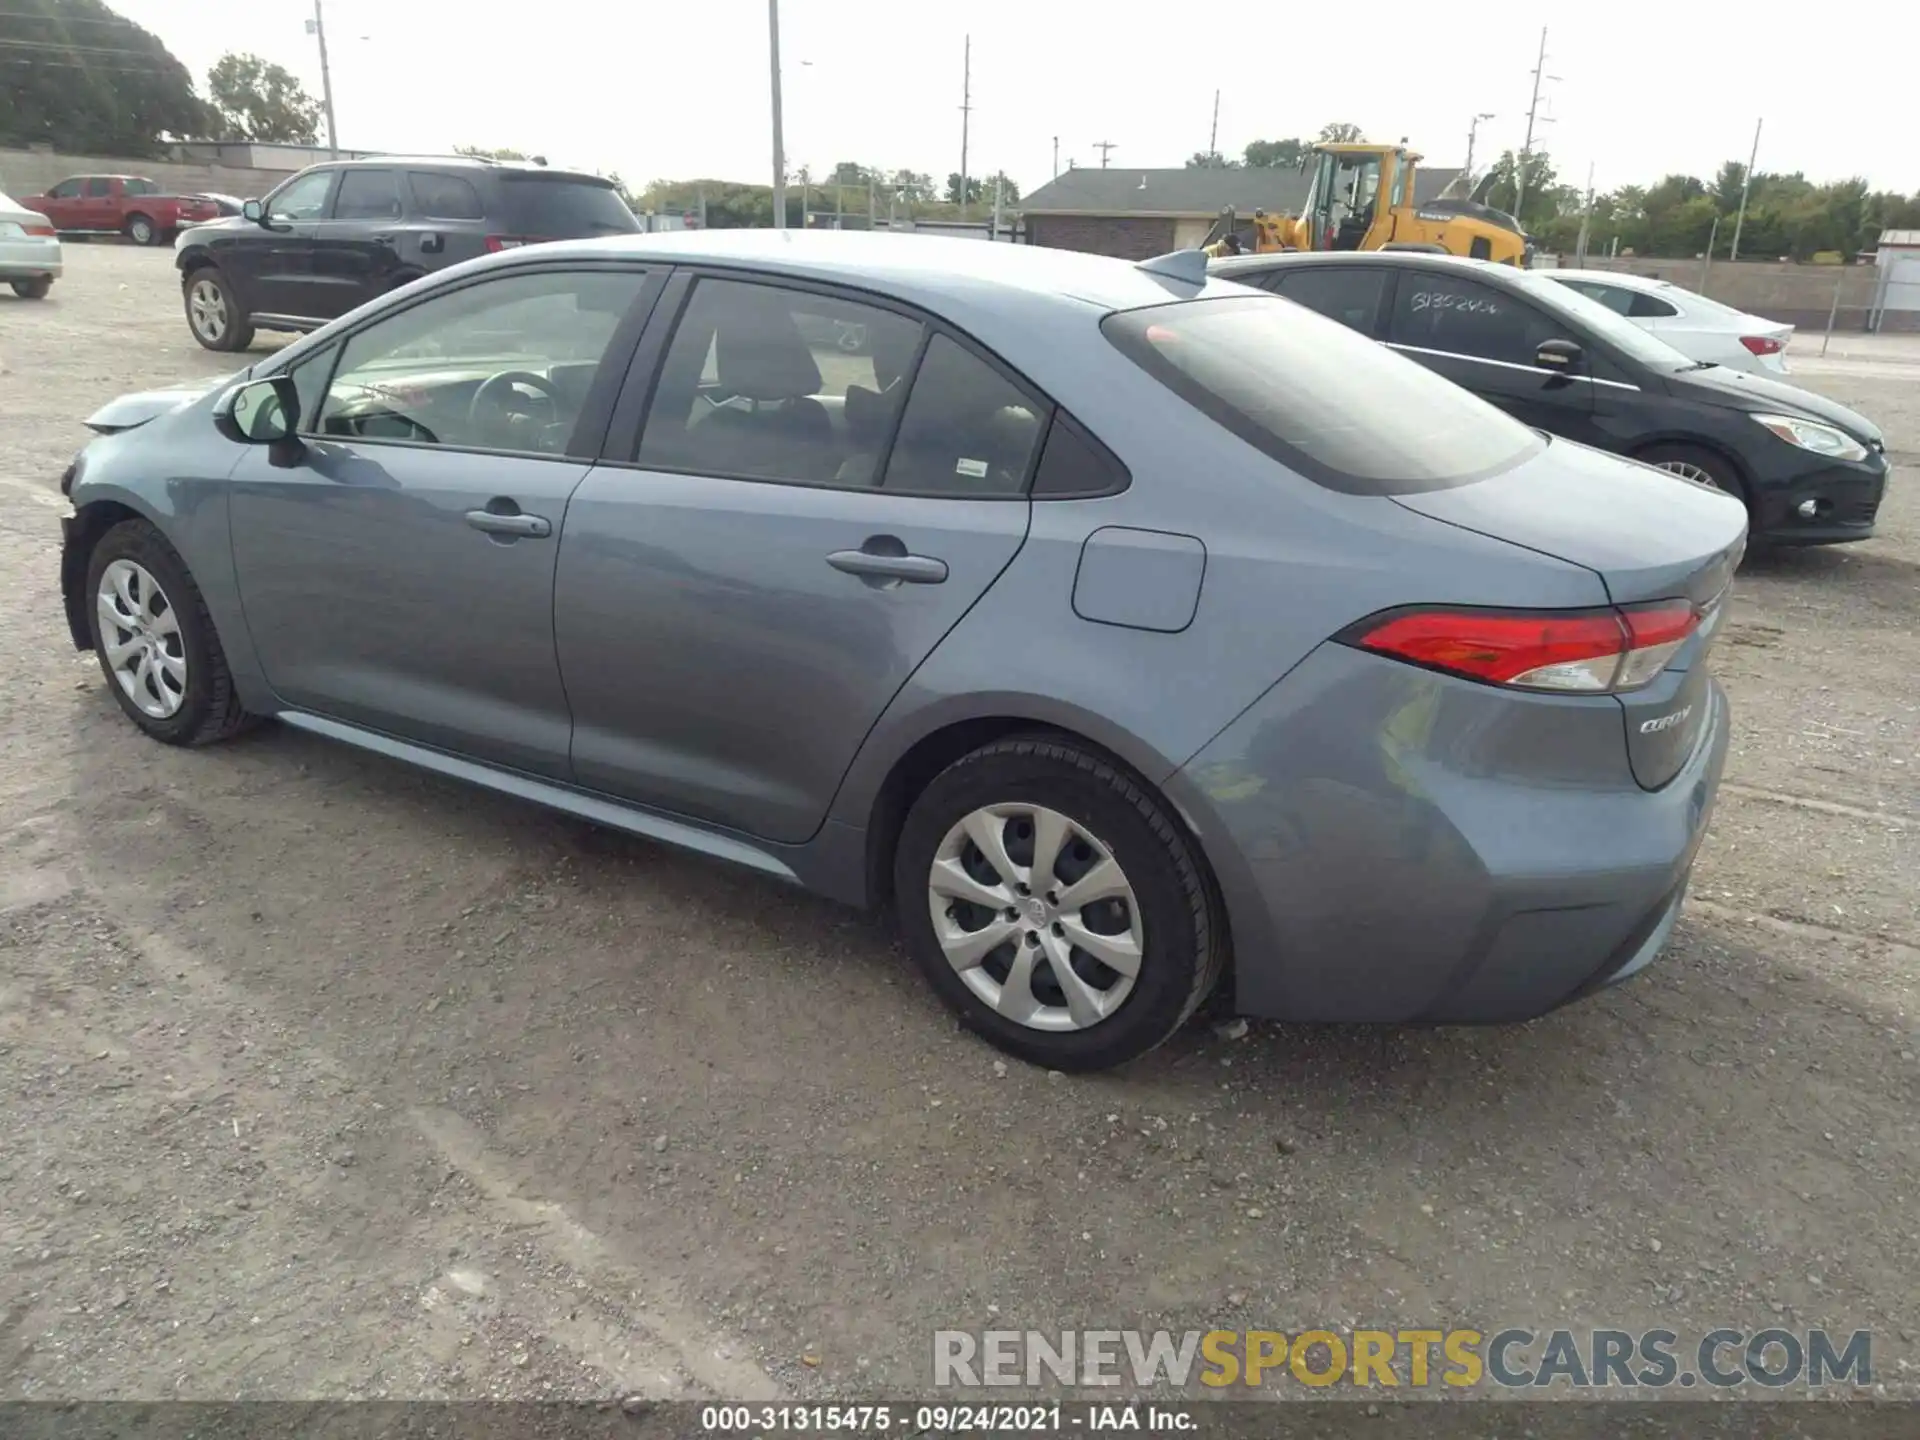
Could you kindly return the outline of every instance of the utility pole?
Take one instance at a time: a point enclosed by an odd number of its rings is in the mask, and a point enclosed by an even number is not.
[[[1053,154],[1052,167],[1053,178],[1057,178],[1059,173],[1059,138],[1056,134],[1052,139]]]
[[[1003,194],[1002,175],[997,171],[994,180],[994,202],[990,233],[988,237],[990,241],[997,241],[1000,236],[1002,220]]]
[[[967,214],[969,177],[968,168],[968,154],[970,111],[970,34],[965,37],[963,53],[963,101],[960,108],[962,113],[962,132],[959,194],[960,218],[964,220]]]
[[[787,229],[786,192],[786,171],[784,150],[779,37],[779,0],[768,0],[771,78],[773,193],[774,227],[779,230]]]
[[[1471,118],[1465,164],[1463,170],[1470,191],[1473,179],[1473,162],[1476,146],[1478,125],[1483,121],[1496,118],[1493,112],[1481,112]]]
[[[1111,150],[1118,147],[1115,142],[1093,142],[1092,148],[1098,149],[1102,155],[1101,168],[1108,168],[1108,155]]]
[[[1541,88],[1544,80],[1556,78],[1545,75],[1547,28],[1543,26],[1536,68],[1533,72],[1534,81],[1528,113],[1526,130],[1515,181],[1516,188],[1514,209],[1515,217],[1519,218],[1524,198]],[[1551,123],[1550,118],[1538,123]]]
[[[1763,120],[1757,120],[1753,144],[1748,166],[1744,175],[1735,228],[1731,243],[1730,260],[1737,260],[1739,242],[1753,177],[1754,166],[1757,161],[1757,152]]]
[[[809,166],[804,165],[800,168],[799,175],[803,189],[802,226],[803,230],[810,227],[810,193],[811,187]]]
[[[1217,153],[1217,138],[1220,92],[1217,88],[1214,97],[1212,119],[1208,152],[1210,158]]]
[[[876,191],[876,183],[874,174],[870,170],[868,182],[868,227],[869,233],[876,228],[877,214]]]
[[[331,159],[339,159],[334,105],[322,10],[322,0],[314,0],[314,15],[307,28],[317,39],[323,96],[323,110],[326,123],[328,146]]]
[[[1583,215],[1576,243],[1576,266],[1583,266],[1586,258],[1594,201],[1594,188],[1593,184],[1594,166],[1590,161]]]

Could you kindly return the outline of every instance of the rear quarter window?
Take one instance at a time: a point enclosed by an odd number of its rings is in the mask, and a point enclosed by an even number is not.
[[[512,234],[550,239],[577,238],[637,232],[640,224],[617,191],[609,185],[586,180],[505,174],[500,177],[504,224]]]
[[[1462,485],[1499,473],[1538,453],[1545,443],[1527,427],[1433,372],[1330,320],[1273,297],[1186,301],[1110,315],[1102,329],[1122,353],[1218,424],[1314,482],[1341,492],[1380,495],[1410,494]]]

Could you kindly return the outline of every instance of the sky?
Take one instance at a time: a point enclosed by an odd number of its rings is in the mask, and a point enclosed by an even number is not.
[[[1471,117],[1483,111],[1476,165],[1522,143],[1543,19],[1550,27],[1535,146],[1550,151],[1562,181],[1605,190],[1679,171],[1710,177],[1724,159],[1746,159],[1760,120],[1759,169],[1803,172],[1818,182],[1862,173],[1878,188],[1920,191],[1909,85],[1920,21],[1905,0],[1872,0],[1769,20],[1765,9],[1692,0],[1618,0],[1604,8],[1470,7],[1390,0],[1360,7],[1244,3],[1227,7],[1056,0],[779,0],[788,168],[824,173],[840,160],[946,176],[960,168],[963,46],[971,36],[970,174],[1003,170],[1029,191],[1069,164],[1098,166],[1103,140],[1114,168],[1175,166],[1208,145],[1218,91],[1218,149],[1234,156],[1251,140],[1313,133],[1326,121],[1353,121],[1375,140],[1407,140],[1436,166],[1463,162]],[[519,148],[556,164],[617,171],[633,187],[657,178],[771,179],[767,0],[541,0],[531,5],[465,0],[323,0],[340,144],[350,148],[443,152],[456,144]],[[248,50],[288,67],[320,94],[311,0],[111,0],[117,10],[156,33],[199,79],[224,50]]]

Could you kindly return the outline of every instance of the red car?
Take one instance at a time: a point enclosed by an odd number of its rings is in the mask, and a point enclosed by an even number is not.
[[[48,216],[57,231],[64,233],[119,233],[142,245],[167,244],[181,228],[219,217],[219,204],[207,196],[178,196],[163,194],[155,182],[145,177],[117,175],[89,175],[66,178],[42,195],[20,197],[19,204]]]

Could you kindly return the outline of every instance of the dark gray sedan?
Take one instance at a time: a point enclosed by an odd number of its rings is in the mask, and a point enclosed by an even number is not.
[[[365,306],[207,391],[131,396],[106,407],[68,477],[62,584],[74,644],[96,651],[111,691],[136,726],[169,744],[222,740],[264,716],[862,904],[894,903],[907,946],[943,998],[995,1044],[1041,1065],[1080,1070],[1126,1061],[1171,1036],[1225,975],[1244,1013],[1311,1020],[1500,1021],[1533,1016],[1641,970],[1672,928],[1727,750],[1728,707],[1705,662],[1746,531],[1742,505],[1701,485],[1540,434],[1334,321],[1205,274],[1197,253],[1137,265],[1043,249],[892,236],[723,232],[537,246],[454,267]]]

